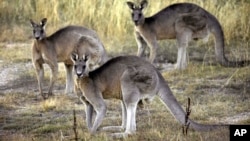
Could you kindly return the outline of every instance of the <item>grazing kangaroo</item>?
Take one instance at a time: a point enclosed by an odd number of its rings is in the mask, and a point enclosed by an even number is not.
[[[44,74],[44,70],[43,65],[44,63],[48,64],[51,69],[52,74],[50,79],[50,83],[48,92],[48,96],[53,94],[52,93],[53,86],[57,77],[58,69],[58,62],[63,62],[65,65],[67,75],[66,76],[66,88],[65,93],[72,93],[74,88],[73,74],[72,71],[73,67],[73,63],[70,57],[72,52],[77,49],[80,50],[81,54],[87,53],[91,56],[95,55],[94,56],[99,59],[94,59],[94,61],[91,57],[88,64],[95,65],[100,65],[104,63],[107,59],[106,52],[95,31],[79,26],[68,26],[61,29],[57,31],[52,35],[47,37],[45,31],[45,25],[48,19],[43,18],[40,23],[36,23],[32,20],[29,20],[33,28],[33,35],[35,39],[32,48],[32,61],[36,71],[40,94],[45,98],[47,98],[43,92],[42,86]],[[88,38],[92,44],[86,44],[82,43]]]
[[[178,51],[176,67],[178,69],[185,69],[187,65],[187,53],[186,48],[188,47],[188,43],[193,39],[195,40],[200,39],[205,39],[211,32],[214,36],[215,40],[215,52],[217,61],[222,65],[227,67],[231,67],[244,66],[250,62],[246,61],[233,62],[229,61],[225,56],[224,51],[224,34],[221,26],[217,19],[211,14],[207,11],[197,5],[189,3],[179,3],[171,5],[163,9],[154,15],[150,17],[144,17],[143,10],[148,4],[147,0],[143,0],[140,5],[136,5],[132,2],[127,2],[128,7],[132,10],[132,19],[135,25],[135,38],[137,42],[138,46],[138,50],[137,55],[142,56],[144,52],[146,45],[148,45],[150,49],[150,54],[149,59],[152,64],[156,56],[158,45],[157,40],[168,39],[176,39],[177,41]]]
[[[122,56],[111,59],[97,69],[93,71],[86,71],[86,62],[89,58],[85,56],[80,56],[77,54],[73,53],[71,57],[74,63],[74,70],[77,77],[76,82],[76,88],[82,92],[80,98],[85,103],[86,107],[86,120],[89,131],[93,134],[97,131],[97,129],[100,125],[105,115],[107,107],[103,99],[118,99],[122,100],[122,118],[122,126],[116,127],[112,126],[103,129],[125,129],[125,133],[115,133],[115,136],[126,136],[135,133],[136,129],[136,110],[138,102],[143,99],[150,101],[157,95],[161,100],[171,112],[174,117],[182,124],[185,124],[185,112],[172,93],[167,83],[163,77],[157,69],[151,64],[143,59],[136,56]],[[206,125],[200,124],[188,119],[191,128],[200,131],[212,130],[222,126],[223,125]],[[96,111],[96,117],[93,123],[92,122],[93,112]]]

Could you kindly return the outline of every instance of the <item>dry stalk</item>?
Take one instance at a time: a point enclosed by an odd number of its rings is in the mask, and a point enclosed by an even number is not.
[[[75,136],[74,140],[77,141],[78,139],[77,125],[76,118],[76,114],[74,109],[73,112],[73,118],[74,116],[73,125],[73,129]]]
[[[191,112],[190,101],[191,101],[189,97],[188,99],[188,103],[186,109],[185,122],[185,123],[182,127],[183,134],[186,135],[187,135],[188,130],[189,128],[190,122],[188,122],[189,116]]]

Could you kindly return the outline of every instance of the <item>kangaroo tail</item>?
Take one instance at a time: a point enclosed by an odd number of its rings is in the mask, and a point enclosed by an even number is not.
[[[234,61],[230,61],[225,57],[224,50],[224,45],[225,47],[224,40],[224,34],[221,26],[217,19],[212,15],[210,13],[210,21],[211,23],[210,28],[211,32],[214,36],[215,40],[215,49],[216,59],[222,66],[229,67],[242,67],[246,66],[250,64],[250,60]]]
[[[170,111],[175,118],[183,125],[187,124],[186,123],[186,118],[185,120],[186,114],[185,112],[174,96],[171,91],[167,84],[163,78],[162,76],[162,83],[159,90],[158,95],[162,101]],[[188,118],[188,123],[190,123],[190,125],[189,126],[195,130],[200,131],[208,131],[224,127],[228,127],[228,125],[210,125],[200,124],[196,122],[189,119]]]

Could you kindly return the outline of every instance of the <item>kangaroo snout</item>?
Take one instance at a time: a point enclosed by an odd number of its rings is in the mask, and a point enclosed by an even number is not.
[[[78,64],[75,64],[75,68],[74,68],[76,76],[79,78],[83,77],[88,76],[88,73],[86,71],[86,65],[84,65],[78,62]]]
[[[136,26],[139,25],[139,20],[134,20],[134,23]]]
[[[76,73],[76,74],[78,78],[82,77],[83,73]]]
[[[40,40],[41,38],[39,36],[34,38],[37,40]]]

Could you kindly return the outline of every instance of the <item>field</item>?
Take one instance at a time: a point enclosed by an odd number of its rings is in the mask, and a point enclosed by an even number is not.
[[[110,56],[115,56],[129,54],[135,54],[137,47],[133,34],[133,24],[130,18],[130,12],[125,1],[115,0],[106,1],[102,0],[76,0],[72,1],[62,0],[53,0],[45,2],[41,0],[26,0],[25,4],[20,0],[0,0],[0,104],[0,141],[48,141],[62,141],[75,140],[73,111],[75,110],[76,126],[78,140],[123,140],[127,141],[146,140],[162,140],[206,141],[229,140],[229,133],[227,129],[208,132],[199,132],[189,129],[187,135],[182,134],[182,127],[174,118],[157,97],[151,104],[146,104],[143,109],[137,109],[137,133],[125,139],[112,139],[109,132],[101,132],[91,137],[86,127],[84,107],[75,95],[64,95],[65,81],[65,73],[63,64],[60,64],[59,77],[54,89],[54,96],[44,101],[38,94],[38,89],[35,71],[31,62],[32,31],[29,22],[30,17],[37,22],[44,17],[48,18],[46,29],[48,36],[61,27],[71,24],[83,25],[96,30],[103,42]],[[180,71],[176,70],[160,69],[177,99],[185,109],[188,97],[191,98],[191,114],[190,118],[200,123],[209,124],[250,124],[250,67],[236,68],[226,68],[219,65],[215,59],[213,37],[207,43],[199,42],[191,42],[188,49],[189,53],[189,64],[186,70]],[[186,0],[185,2],[193,2],[206,9],[217,17],[224,29],[226,46],[225,45],[226,55],[229,60],[250,60],[250,48],[249,44],[250,32],[250,0],[244,0],[212,0],[208,1],[194,0]],[[175,62],[177,53],[175,40],[160,41],[161,47],[158,52],[157,60],[161,61],[159,66],[172,66],[170,62]],[[121,124],[121,111],[120,102],[115,100],[107,100],[108,112],[101,126]],[[184,2],[183,0],[166,1],[162,0],[157,1],[149,0],[148,8],[144,11],[146,16],[151,15],[171,3]],[[45,70],[45,86],[48,86],[50,71],[46,65]]]

